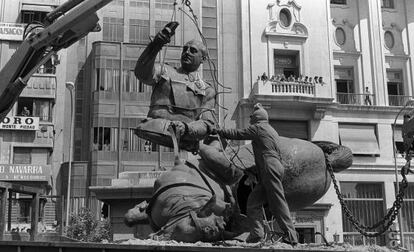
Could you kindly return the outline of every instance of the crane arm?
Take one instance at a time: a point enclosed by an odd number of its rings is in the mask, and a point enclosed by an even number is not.
[[[79,40],[90,32],[95,31],[101,31],[98,23],[99,19],[96,12],[112,0],[69,0],[48,14],[44,22],[44,29],[33,33],[25,38],[20,46],[5,65],[0,71],[0,123],[13,106],[18,97],[26,86],[29,79],[37,70],[42,65],[55,53],[64,48],[68,47]]]

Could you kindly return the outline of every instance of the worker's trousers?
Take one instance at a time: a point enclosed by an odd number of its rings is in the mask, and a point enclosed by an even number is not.
[[[258,167],[259,171],[259,183],[254,188],[248,198],[247,207],[247,215],[251,220],[252,224],[252,228],[249,239],[262,238],[264,237],[263,218],[263,214],[262,206],[267,203],[272,214],[285,235],[285,239],[292,243],[298,243],[297,234],[291,219],[290,212],[285,197],[282,183],[282,179],[284,172],[284,168],[275,154],[264,154],[264,167]]]

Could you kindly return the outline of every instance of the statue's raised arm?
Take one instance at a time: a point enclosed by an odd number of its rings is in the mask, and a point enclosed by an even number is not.
[[[159,31],[152,41],[150,42],[141,55],[138,60],[134,72],[136,77],[145,84],[150,85],[156,84],[159,80],[161,73],[161,68],[159,65],[155,66],[155,62],[157,54],[162,48],[166,44],[170,42],[171,38],[175,33],[175,29],[179,26],[177,22],[170,22],[165,26],[163,30]]]
[[[216,91],[214,86],[204,81],[200,69],[201,64],[207,57],[207,48],[202,42],[195,40],[191,40],[184,44],[180,59],[181,67],[175,68],[167,64],[161,66],[155,63],[157,54],[165,44],[169,42],[178,23],[172,22],[166,25],[155,37],[148,45],[139,58],[136,65],[135,72],[136,77],[145,84],[153,86],[149,110],[147,118],[137,127],[136,134],[140,137],[157,144],[172,147],[171,134],[166,130],[171,126],[174,128],[175,132],[180,139],[180,148],[192,151],[198,151],[198,142],[210,134],[215,126],[214,114],[216,102]]]

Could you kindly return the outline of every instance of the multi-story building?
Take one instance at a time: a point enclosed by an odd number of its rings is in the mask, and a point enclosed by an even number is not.
[[[55,55],[33,75],[10,112],[1,124],[0,135],[0,180],[13,182],[35,187],[41,187],[44,191],[44,195],[55,194],[55,190],[50,190],[54,185],[61,163],[68,159],[68,152],[63,152],[64,126],[64,104],[68,99],[63,99],[67,93],[65,89],[65,73],[64,69],[66,58],[65,53],[62,51]],[[26,25],[41,22],[47,13],[60,4],[59,0],[50,0],[46,1],[0,1],[0,69],[4,66],[22,42]],[[26,195],[13,194],[10,202],[14,201],[11,213],[12,228],[16,225],[21,225],[20,229],[29,226],[31,216],[30,207],[30,201]],[[49,198],[45,207],[46,224],[51,226],[55,218],[55,210],[54,205]],[[1,83],[2,86],[9,83]]]
[[[327,140],[347,146],[353,150],[354,160],[352,167],[336,175],[343,199],[348,205],[356,219],[369,226],[381,220],[393,204],[395,198],[396,178],[394,166],[393,135],[393,123],[399,111],[413,95],[412,77],[414,68],[412,61],[413,40],[414,36],[412,13],[414,9],[414,2],[404,0],[364,0],[278,1],[247,1],[240,2],[240,14],[242,63],[238,69],[243,75],[240,83],[241,97],[233,117],[238,127],[246,127],[253,103],[260,102],[268,109],[271,122],[281,135],[311,140]],[[314,241],[314,232],[321,232],[330,240],[334,234],[339,234],[343,240],[355,244],[367,243],[367,239],[357,233],[343,211],[332,186],[327,194],[313,206],[295,213],[295,225],[302,240]],[[409,183],[401,210],[400,220],[406,247],[413,249],[413,201],[414,183]],[[401,132],[402,118],[397,118],[395,132],[395,140],[401,143]],[[386,235],[381,235],[374,240],[381,245],[391,242]],[[405,161],[397,152],[397,164],[400,168]],[[262,82],[263,71],[269,79]],[[285,81],[279,81],[283,76],[287,77]],[[295,75],[295,80],[288,78]]]

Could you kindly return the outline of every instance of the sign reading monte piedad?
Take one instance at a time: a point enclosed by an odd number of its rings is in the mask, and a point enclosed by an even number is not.
[[[0,180],[3,181],[48,181],[48,177],[50,174],[49,167],[41,165],[23,164],[0,164]]]
[[[39,117],[29,117],[19,116],[16,116],[12,117],[5,117],[1,123],[0,124],[0,129],[15,130],[39,130]]]

